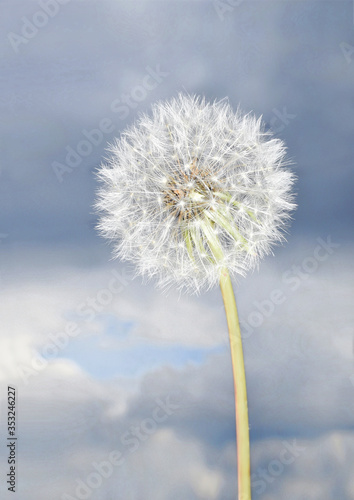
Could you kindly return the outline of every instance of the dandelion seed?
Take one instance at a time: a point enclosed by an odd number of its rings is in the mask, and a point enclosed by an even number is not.
[[[223,262],[232,276],[243,275],[258,264],[259,259],[269,253],[273,244],[283,239],[282,231],[294,206],[290,189],[294,179],[292,174],[283,167],[287,165],[284,143],[262,130],[261,121],[250,115],[242,116],[238,110],[235,114],[227,101],[207,103],[204,99],[181,95],[173,101],[155,104],[151,116],[142,115],[137,124],[127,130],[111,148],[112,155],[109,163],[101,167],[99,174],[103,184],[97,205],[102,215],[99,228],[103,235],[113,240],[115,256],[135,263],[139,272],[156,279],[159,286],[168,287],[173,285],[191,292],[214,286],[219,282],[221,267],[213,257],[204,232],[199,235],[201,241],[199,248],[193,243],[190,253],[185,242],[185,233],[190,231],[195,221],[208,219],[210,223],[218,226],[218,238],[223,256]],[[159,265],[150,244],[151,238],[158,240],[162,251],[169,258]],[[122,237],[131,220],[140,223],[135,231],[133,242]],[[229,232],[228,227],[238,228],[238,236]],[[254,228],[260,236],[254,241]],[[203,261],[206,253],[211,257],[207,262]],[[155,149],[151,150],[148,144],[155,144]]]
[[[113,241],[115,256],[136,263],[137,273],[156,280],[158,286],[166,288],[172,285],[187,291],[196,293],[220,283],[229,328],[236,396],[239,486],[239,498],[249,500],[251,496],[249,469],[249,447],[247,401],[241,337],[233,291],[229,273],[234,277],[245,274],[257,265],[260,259],[271,252],[272,245],[284,239],[283,231],[295,206],[291,192],[294,176],[286,168],[285,147],[282,141],[263,130],[261,121],[250,114],[243,116],[240,111],[234,112],[226,100],[209,104],[202,98],[180,95],[171,101],[157,103],[152,109],[152,116],[143,114],[135,125],[127,129],[111,148],[111,159],[98,170],[102,184],[96,206],[101,215],[98,227],[102,235]]]

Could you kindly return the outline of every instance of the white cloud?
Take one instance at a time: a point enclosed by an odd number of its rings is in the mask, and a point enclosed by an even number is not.
[[[47,358],[45,370],[57,359],[65,356],[65,345],[52,356],[53,339],[60,339],[71,322],[77,324],[78,338],[83,341],[88,336],[97,335],[109,347],[114,339],[114,348],[130,346],[138,348],[141,340],[152,342],[156,346],[178,346],[190,348],[224,347],[228,353],[228,338],[222,302],[218,289],[199,297],[180,296],[173,292],[166,296],[137,279],[133,281],[121,271],[126,268],[117,262],[89,267],[78,267],[75,260],[80,258],[69,248],[69,255],[62,251],[62,264],[55,253],[25,249],[26,258],[36,272],[25,268],[15,277],[8,271],[3,280],[2,303],[4,307],[1,357],[2,379],[17,378],[19,366],[31,366],[35,349]],[[317,245],[315,241],[302,241],[301,246],[266,261],[258,272],[235,285],[242,326],[247,374],[256,401],[263,401],[268,408],[287,400],[284,410],[295,420],[295,405],[287,395],[290,385],[301,395],[301,402],[314,416],[320,417],[321,425],[330,425],[337,420],[335,407],[332,412],[328,407],[328,398],[343,408],[341,420],[347,424],[349,416],[345,411],[346,400],[351,390],[353,332],[352,327],[353,276],[350,271],[351,249],[339,248],[311,270],[306,266]],[[108,314],[120,321],[132,323],[132,330],[125,336],[106,335],[104,317]],[[23,260],[24,252],[4,254],[4,264],[7,269],[14,269],[15,263]],[[270,306],[273,289],[280,289],[284,300]],[[75,336],[66,334],[66,344],[70,344]],[[297,278],[293,266],[301,271],[301,278]]]
[[[125,498],[137,498],[142,495],[159,500],[195,499],[226,500],[236,495],[236,454],[233,428],[232,391],[224,382],[229,378],[225,370],[220,370],[220,359],[214,359],[200,369],[156,372],[144,378],[138,390],[125,387],[123,379],[106,384],[97,382],[78,371],[46,371],[19,393],[21,424],[18,435],[21,443],[21,480],[27,500],[43,500],[49,497],[55,500],[63,500],[63,493],[75,496],[79,486],[90,493],[93,500],[115,499],[118,491]],[[302,500],[304,490],[312,500],[331,500],[336,497],[351,499],[352,486],[350,457],[354,452],[354,438],[351,431],[331,430],[320,435],[312,437],[295,437],[291,434],[251,440],[251,449],[254,499],[282,500],[287,498]],[[167,401],[170,393],[172,405],[178,406],[161,422],[152,423],[157,399]],[[107,463],[113,451],[120,451],[125,462],[111,467],[112,473],[104,476],[109,467]],[[119,413],[110,414],[110,409],[119,399],[126,402]],[[225,422],[229,424],[225,439],[213,439],[225,426]],[[218,405],[221,391],[225,391],[226,405]],[[99,488],[94,487],[98,470],[102,471]],[[136,446],[131,446],[133,436],[138,436]],[[219,377],[219,385],[210,383]],[[123,439],[128,434],[130,441]]]
[[[167,297],[137,279],[133,282],[122,273],[124,285],[105,306],[100,302],[101,313],[139,325],[128,336],[116,339],[115,348],[131,342],[138,347],[140,340],[163,345],[198,347],[225,346],[225,354],[210,355],[204,365],[189,364],[179,370],[165,364],[144,376],[111,378],[104,382],[96,380],[82,369],[77,361],[65,359],[65,347],[24,383],[18,375],[18,367],[31,364],[34,349],[43,350],[51,333],[63,331],[69,321],[76,321],[81,329],[82,341],[90,335],[107,336],[99,313],[91,323],[78,315],[76,308],[90,297],[97,300],[110,283],[113,269],[123,270],[118,263],[78,267],[79,257],[73,251],[43,252],[26,250],[26,258],[33,263],[13,276],[14,262],[23,262],[23,254],[4,255],[3,303],[5,307],[1,345],[2,380],[18,385],[22,455],[21,478],[30,490],[27,500],[44,500],[50,491],[54,500],[60,500],[63,492],[75,492],[78,477],[84,481],[94,471],[92,463],[106,460],[113,449],[125,452],[126,462],[92,494],[92,499],[105,500],[124,487],[127,498],[141,495],[174,500],[181,498],[227,499],[235,494],[234,406],[231,365],[222,302],[217,290],[199,297],[177,297],[173,292]],[[344,460],[354,449],[354,439],[349,430],[352,423],[354,386],[350,377],[354,374],[350,351],[352,343],[351,317],[352,277],[349,271],[350,249],[338,249],[292,287],[283,275],[296,264],[304,273],[304,263],[313,253],[317,242],[303,241],[299,248],[280,253],[277,259],[267,259],[259,271],[236,285],[240,316],[247,322],[250,313],[271,296],[272,290],[280,287],[286,299],[263,317],[262,323],[245,336],[244,342],[249,400],[253,470],[266,467],[280,456],[285,441],[291,444],[294,439],[307,449],[276,477],[276,465],[270,466],[275,481],[259,478],[266,486],[259,498],[276,500],[286,498],[300,500],[305,488],[312,500],[331,500],[339,490],[343,498],[350,497],[353,486]],[[140,444],[136,453],[130,453],[120,439],[151,416],[157,399],[169,396],[182,407],[157,427],[156,431]],[[326,473],[328,463],[336,470],[337,478]],[[103,349],[96,356],[105,356]]]

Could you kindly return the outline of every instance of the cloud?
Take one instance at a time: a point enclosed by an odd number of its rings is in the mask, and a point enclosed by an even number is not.
[[[109,0],[100,2],[69,2],[15,54],[6,33],[21,32],[24,15],[30,20],[40,7],[35,0],[4,4],[0,22],[4,41],[0,48],[5,78],[1,79],[2,136],[1,199],[6,217],[0,229],[8,237],[1,242],[2,327],[0,357],[2,387],[14,383],[18,389],[19,485],[25,500],[62,500],[63,493],[74,494],[80,480],[91,485],[91,500],[150,498],[172,500],[201,498],[227,500],[236,496],[236,465],[233,386],[227,334],[222,303],[218,289],[196,298],[179,297],[172,291],[168,297],[129,277],[130,268],[109,260],[110,253],[93,229],[94,170],[108,142],[152,102],[169,97],[181,90],[205,94],[209,99],[229,96],[233,105],[261,114],[286,142],[298,176],[298,207],[288,245],[263,262],[259,271],[234,284],[243,328],[249,401],[255,500],[302,500],[305,493],[310,500],[351,499],[354,495],[350,458],[354,452],[352,425],[354,384],[352,310],[353,284],[351,241],[352,188],[350,180],[353,123],[348,103],[352,90],[351,65],[342,52],[340,43],[350,43],[352,32],[350,2],[272,2],[271,8],[261,2],[242,2],[220,20],[212,2],[119,2]],[[116,128],[59,183],[51,163],[65,160],[67,146],[77,148],[85,130],[96,129],[103,118],[110,118]],[[146,67],[159,65],[170,75],[141,102],[134,101],[124,121],[112,109],[112,102],[132,93],[146,73]],[[97,466],[110,460],[113,450],[121,450],[126,461],[108,477],[98,476]],[[314,257],[318,236],[326,239],[328,233],[341,247],[321,261]],[[158,401],[168,399],[179,408],[160,423],[156,421]],[[125,436],[131,440],[137,427],[144,432],[136,451],[120,440]],[[302,450],[298,457],[288,453],[295,441]],[[80,331],[65,330],[74,322]],[[7,390],[1,390],[3,404]]]
[[[191,300],[171,294],[167,297],[131,277],[119,263],[106,264],[106,255],[97,249],[90,261],[80,258],[81,249],[59,247],[55,250],[29,247],[3,254],[3,302],[5,311],[1,341],[2,380],[18,387],[21,448],[21,478],[27,498],[63,500],[63,493],[74,496],[80,485],[83,492],[89,488],[93,500],[115,499],[118,491],[127,498],[142,496],[173,500],[182,498],[228,499],[236,494],[236,467],[234,401],[231,365],[222,303],[217,290]],[[352,252],[350,247],[335,248],[332,253],[316,252],[325,260],[313,262],[318,240],[304,240],[266,260],[259,271],[236,285],[240,316],[249,327],[243,331],[248,388],[255,498],[264,500],[290,498],[301,500],[304,488],[312,499],[331,500],[339,491],[343,499],[352,497],[353,484],[344,458],[353,453],[354,444],[351,430],[353,396],[350,317],[353,280],[348,268]],[[192,346],[208,353],[200,361],[178,364],[174,358],[156,360],[134,376],[121,373],[118,366],[104,381],[80,356],[67,358],[70,342],[81,342],[82,348],[93,338],[98,338],[118,353],[128,345],[138,353],[141,343],[184,348],[187,354]],[[82,331],[54,356],[44,357],[44,364],[25,380],[19,375],[18,367],[31,366],[34,348],[41,353],[54,333],[63,332],[68,322],[76,322]],[[98,301],[101,311],[90,321],[79,315],[77,308],[89,297]],[[115,337],[116,322],[112,329],[103,319],[108,315],[119,321],[130,321],[135,326],[126,334]],[[272,308],[268,303],[274,289],[280,289],[286,299]],[[94,358],[109,359],[104,344],[95,344]],[[118,466],[110,463],[114,451],[121,453],[125,461]],[[111,299],[99,291],[108,290],[113,276],[117,279]],[[250,315],[256,311],[262,314],[261,324],[250,323]],[[110,467],[113,471],[106,479],[103,475]],[[172,411],[163,414],[160,405]],[[328,463],[334,473],[326,474]],[[173,328],[169,329],[169,318],[173,318]]]
[[[13,282],[8,271],[3,280],[4,330],[1,353],[2,379],[10,378],[28,386],[40,375],[65,362],[74,362],[80,371],[93,377],[140,376],[152,370],[166,369],[156,385],[163,386],[170,376],[170,370],[182,369],[190,363],[184,383],[198,393],[193,380],[205,364],[211,369],[208,359],[213,360],[212,377],[205,374],[217,394],[224,395],[224,385],[230,392],[226,399],[233,400],[228,337],[220,294],[215,290],[199,297],[177,296],[172,292],[167,296],[147,285],[142,285],[139,279],[132,281],[130,271],[118,263],[78,267],[73,265],[77,258],[70,247],[58,261],[55,253],[38,249],[25,251],[27,261],[37,266],[35,273],[26,267]],[[350,404],[353,386],[352,348],[353,344],[352,315],[353,277],[350,272],[351,248],[342,247],[320,253],[321,261],[314,259],[319,242],[303,240],[300,245],[264,262],[260,271],[240,281],[236,287],[245,355],[251,414],[251,423],[255,436],[310,432],[314,434],[333,428],[349,428],[352,408]],[[15,262],[25,260],[23,251],[3,254],[6,269],[14,269]],[[282,300],[271,302],[275,289]],[[208,408],[207,412],[221,411],[219,401],[216,409]],[[207,425],[198,430],[208,434]],[[124,355],[131,359],[131,367],[124,359]],[[201,399],[207,399],[207,394],[201,394]]]
[[[175,500],[182,497],[191,500],[195,498],[226,500],[236,494],[236,459],[232,389],[224,358],[217,356],[199,368],[186,367],[182,370],[164,369],[150,373],[132,387],[122,377],[108,382],[97,382],[73,366],[58,366],[42,374],[27,387],[19,389],[21,424],[18,435],[21,443],[21,480],[27,500],[48,498],[49,493],[54,500],[89,498],[94,500],[115,499],[118,493],[126,498],[136,498],[143,494],[148,498]],[[340,491],[342,499],[351,498],[353,487],[349,457],[354,451],[354,440],[351,431],[329,429],[318,436],[295,435],[290,434],[251,440],[253,495],[255,499],[279,500],[286,498],[302,500],[304,488],[312,500],[331,500]],[[255,411],[267,418],[265,408],[252,406],[251,413]],[[119,463],[113,463],[112,453],[119,454]],[[284,416],[280,414],[275,417],[279,422]]]
[[[246,1],[226,12],[224,21],[219,18],[212,2],[142,2],[126,3],[107,0],[99,3],[68,2],[35,36],[20,46],[20,53],[16,54],[9,43],[4,43],[2,59],[7,78],[0,81],[4,127],[0,130],[2,139],[3,200],[8,214],[3,228],[14,241],[94,241],[92,207],[95,188],[93,172],[103,155],[106,145],[154,101],[171,97],[181,90],[204,94],[211,99],[229,96],[233,106],[263,114],[266,123],[276,129],[289,146],[289,155],[297,163],[299,206],[292,232],[302,234],[321,227],[326,232],[332,230],[343,238],[351,237],[347,231],[352,204],[348,154],[353,149],[349,139],[353,126],[347,104],[352,88],[350,68],[340,49],[340,42],[350,40],[351,25],[342,21],[347,6],[310,2],[306,7],[300,2],[272,2],[271,10],[261,2]],[[65,173],[61,184],[53,171],[53,162],[65,163],[69,148],[76,149],[84,138],[83,131],[97,129],[102,119],[109,119],[114,127],[71,171]],[[112,103],[124,99],[142,82],[148,67],[157,67],[170,74],[140,102],[132,100],[127,118],[123,120],[112,109]],[[21,33],[22,25],[21,16],[30,20],[39,9],[39,3],[23,1],[16,4],[16,12],[8,5],[2,21],[5,41],[8,31]]]

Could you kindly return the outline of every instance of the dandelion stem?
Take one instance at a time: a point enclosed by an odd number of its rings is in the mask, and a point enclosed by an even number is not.
[[[250,452],[249,435],[248,412],[246,384],[241,334],[240,329],[235,298],[229,272],[224,268],[221,276],[220,283],[228,325],[231,353],[234,379],[235,399],[236,421],[237,452],[238,474],[238,500],[251,500],[250,467]]]

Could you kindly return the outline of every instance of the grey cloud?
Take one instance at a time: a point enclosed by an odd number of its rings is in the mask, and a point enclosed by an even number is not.
[[[299,207],[292,229],[294,234],[310,233],[315,229],[333,233],[344,239],[351,239],[346,229],[352,209],[350,163],[353,149],[351,140],[352,122],[348,104],[352,90],[351,70],[340,48],[340,43],[351,39],[352,27],[346,17],[351,2],[312,2],[305,6],[302,2],[264,4],[260,2],[244,1],[220,20],[211,2],[137,2],[131,5],[107,0],[99,3],[71,2],[61,7],[61,11],[26,44],[21,45],[17,55],[8,42],[3,55],[4,76],[0,82],[2,98],[2,167],[3,203],[7,205],[8,216],[2,227],[14,241],[94,241],[92,203],[96,186],[93,171],[100,161],[107,143],[153,101],[174,95],[181,90],[205,94],[210,99],[228,96],[235,107],[240,103],[244,111],[255,110],[288,143],[290,156],[295,160],[299,181],[297,186]],[[97,128],[102,119],[111,119],[113,131],[106,134],[90,155],[81,158],[81,162],[59,182],[53,170],[53,161],[64,163],[68,147],[75,149],[84,138],[82,131]],[[111,110],[112,103],[140,85],[148,67],[158,66],[170,75],[140,102],[134,101],[125,120]],[[19,2],[14,12],[7,6],[8,18],[2,29],[6,40],[8,31],[21,32],[21,13],[30,18],[38,9],[38,3]],[[284,108],[294,119],[281,119]]]

